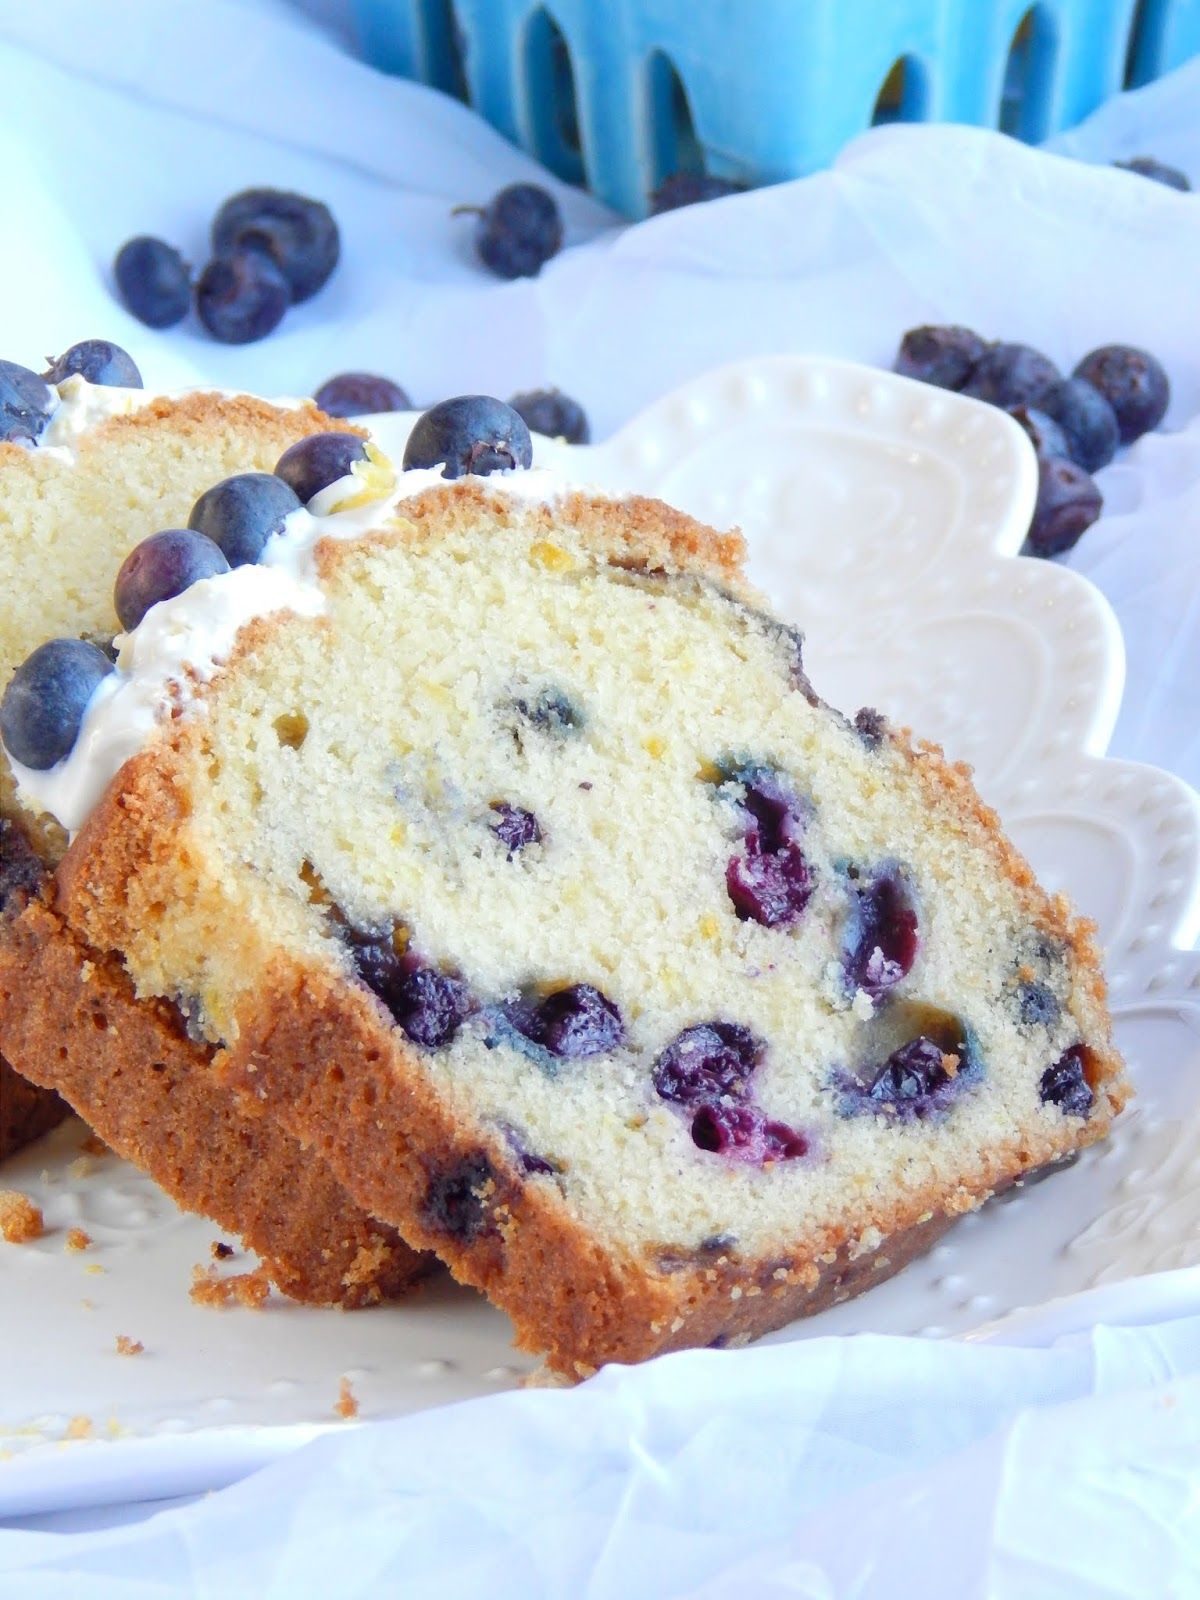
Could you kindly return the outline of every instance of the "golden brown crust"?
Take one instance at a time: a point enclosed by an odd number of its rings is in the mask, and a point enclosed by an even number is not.
[[[243,1026],[238,1042],[218,1063],[221,1075],[266,1122],[278,1118],[324,1158],[367,1211],[396,1221],[414,1246],[436,1251],[456,1278],[481,1290],[513,1319],[519,1346],[542,1354],[558,1370],[576,1376],[607,1361],[635,1361],[676,1348],[743,1341],[824,1308],[887,1276],[935,1241],[954,1219],[1012,1183],[1103,1137],[1110,1121],[1101,1105],[1087,1124],[1063,1119],[1056,1131],[979,1153],[974,1171],[952,1195],[934,1192],[875,1202],[856,1218],[854,1236],[832,1230],[791,1240],[787,1252],[753,1260],[730,1254],[681,1260],[665,1252],[658,1262],[619,1257],[574,1221],[550,1177],[525,1178],[497,1134],[465,1123],[437,1091],[424,1065],[371,995],[327,972],[289,968]],[[439,1224],[438,1197],[447,1185],[470,1186],[482,1174],[478,1225],[469,1237],[456,1237]]]
[[[166,1004],[136,1000],[118,961],[89,950],[70,934],[50,908],[36,900],[9,921],[0,945],[0,1044],[33,1080],[59,1090],[117,1152],[142,1167],[183,1207],[210,1216],[267,1259],[274,1282],[297,1300],[358,1306],[402,1293],[433,1265],[408,1249],[396,1233],[360,1212],[326,1168],[270,1122],[245,1120],[213,1076],[209,1051],[191,1042]]]

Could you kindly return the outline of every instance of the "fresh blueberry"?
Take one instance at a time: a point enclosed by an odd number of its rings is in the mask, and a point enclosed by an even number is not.
[[[1056,1105],[1065,1116],[1087,1117],[1093,1107],[1095,1095],[1086,1075],[1086,1059],[1083,1046],[1075,1045],[1069,1049],[1042,1074],[1039,1091],[1042,1102]]]
[[[231,567],[258,562],[269,537],[283,530],[286,517],[300,507],[300,500],[288,484],[274,474],[254,472],[234,476],[222,481],[203,493],[193,507],[188,520],[189,528],[208,537],[221,549]]]
[[[513,1014],[514,1025],[529,1038],[559,1059],[582,1059],[618,1048],[624,1042],[625,1032],[620,1012],[614,1003],[591,984],[578,983],[552,993],[524,1016],[518,1011]]]
[[[48,384],[58,384],[77,373],[90,383],[102,386],[142,388],[143,382],[140,372],[133,360],[122,348],[106,340],[92,339],[75,344],[51,362],[49,369],[43,376]]]
[[[555,388],[524,392],[513,396],[509,403],[531,431],[572,444],[586,444],[590,437],[588,418],[579,403]]]
[[[30,370],[16,363],[0,360],[0,441],[34,441],[41,436],[58,399],[42,378]]]
[[[137,627],[152,606],[181,594],[197,582],[226,573],[231,569],[224,553],[211,539],[190,529],[171,529],[151,535],[132,550],[119,570],[114,588],[114,607],[123,629],[128,632]]]
[[[658,215],[693,204],[706,202],[745,192],[748,187],[743,183],[714,176],[701,172],[682,170],[668,175],[650,197],[650,215]]]
[[[1027,538],[1027,546],[1031,554],[1044,557],[1060,554],[1072,548],[1083,534],[1101,515],[1102,497],[1092,478],[1069,458],[1042,458],[1039,464],[1039,483],[1037,499]]]
[[[452,1167],[431,1173],[421,1209],[423,1219],[433,1230],[459,1242],[471,1243],[489,1231],[486,1198],[496,1187],[497,1175],[486,1155],[480,1153],[461,1160]]]
[[[47,867],[38,855],[25,831],[14,819],[0,815],[0,913],[6,913],[20,901],[37,894],[47,875]]]
[[[1026,980],[1021,983],[1018,990],[1018,1002],[1021,1021],[1028,1025],[1042,1025],[1054,1028],[1061,1015],[1061,1006],[1053,991],[1047,986],[1034,980]]]
[[[1118,160],[1111,163],[1116,167],[1139,175],[1181,192],[1190,191],[1191,185],[1187,176],[1179,169],[1147,156],[1138,156],[1125,160]]]
[[[967,381],[975,365],[988,348],[986,342],[972,330],[961,326],[928,325],[909,330],[902,338],[892,369],[900,375],[949,390],[960,390]]]
[[[784,775],[767,766],[749,765],[734,770],[719,792],[733,797],[744,827],[744,853],[733,856],[726,866],[726,888],[740,919],[753,920],[766,927],[783,926],[795,920],[806,907],[814,888],[814,875],[798,841],[807,819],[807,808]]]
[[[1038,409],[1057,423],[1065,439],[1065,448],[1043,452],[1047,454],[1067,455],[1079,466],[1089,473],[1097,472],[1113,459],[1120,440],[1117,418],[1107,399],[1090,383],[1081,378],[1072,377],[1058,381],[1042,392],[1038,399]]]
[[[1074,375],[1093,385],[1108,401],[1116,416],[1121,442],[1128,445],[1158,426],[1166,413],[1170,397],[1169,383],[1165,370],[1153,355],[1141,349],[1124,345],[1110,345],[1093,350],[1077,365]]]
[[[286,450],[277,463],[274,472],[293,492],[302,504],[306,504],[325,488],[351,473],[354,464],[368,459],[364,441],[353,434],[338,432],[330,432],[312,435],[297,441]]]
[[[529,431],[523,419],[506,403],[487,396],[469,395],[448,399],[429,409],[417,420],[406,445],[403,463],[405,470],[442,466],[444,478],[455,479],[468,474],[484,476],[500,471],[531,466],[532,446]]]
[[[177,325],[187,314],[192,299],[189,268],[180,253],[162,240],[151,236],[137,236],[126,242],[119,250],[114,262],[114,275],[120,296],[126,307],[139,321],[152,328],[161,329]]]
[[[226,344],[244,344],[263,339],[278,326],[291,302],[291,295],[286,279],[269,258],[254,250],[238,250],[212,258],[201,273],[196,286],[196,310],[202,323],[215,339]]]
[[[765,1055],[765,1043],[742,1025],[717,1020],[689,1027],[676,1036],[655,1061],[652,1072],[655,1089],[662,1099],[683,1106],[693,1106],[707,1101],[744,1098],[748,1092],[750,1079]]]
[[[1026,433],[1039,457],[1048,456],[1065,456],[1069,454],[1067,439],[1059,424],[1039,408],[1022,405],[1012,408],[1010,413]]]
[[[988,346],[975,364],[960,392],[1006,409],[1021,405],[1036,404],[1040,394],[1061,376],[1057,366],[1047,356],[1033,348],[1019,343],[998,343]]]
[[[477,252],[483,264],[498,276],[508,279],[536,276],[546,262],[559,252],[563,243],[563,222],[556,201],[544,188],[530,183],[517,183],[500,190],[485,208],[460,207],[459,211],[476,211],[478,218],[475,241]]]
[[[0,701],[0,735],[11,759],[37,771],[48,770],[69,754],[75,743],[89,700],[111,669],[111,662],[97,646],[81,639],[55,639],[37,648],[14,672]]]
[[[340,258],[339,228],[327,206],[304,196],[269,188],[251,188],[232,197],[221,206],[212,225],[212,247],[215,257],[250,250],[270,259],[285,280],[291,301],[298,304],[310,298],[328,281]]]
[[[848,878],[849,901],[842,941],[842,959],[847,988],[852,994],[861,989],[876,1003],[892,990],[911,971],[919,946],[918,915],[914,893],[904,873],[894,864],[888,863],[869,874],[851,874]]]
[[[330,417],[347,418],[363,415],[408,410],[411,402],[405,390],[388,378],[366,373],[350,372],[332,377],[320,386],[314,396],[315,404]]]
[[[529,845],[540,843],[543,837],[537,817],[531,812],[504,802],[493,802],[490,808],[497,818],[490,825],[491,831],[505,848],[509,862],[518,853]]]

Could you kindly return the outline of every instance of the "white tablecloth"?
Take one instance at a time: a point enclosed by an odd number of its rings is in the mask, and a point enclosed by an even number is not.
[[[1130,679],[1113,749],[1200,779],[1200,292],[1200,201],[1107,168],[1108,158],[1149,151],[1200,176],[1200,64],[1106,109],[1059,146],[1100,166],[1054,157],[975,130],[896,127],[864,136],[828,174],[624,229],[589,198],[560,187],[571,247],[534,282],[497,284],[472,261],[469,225],[448,212],[536,169],[454,102],[377,75],[284,5],[223,0],[47,0],[0,11],[0,163],[8,234],[0,260],[0,354],[30,364],[75,339],[99,333],[126,344],[156,388],[203,380],[270,393],[305,393],[334,371],[365,366],[397,377],[420,403],[469,389],[501,393],[554,381],[583,400],[600,435],[681,379],[745,354],[812,350],[886,364],[904,327],[946,319],[1041,346],[1067,367],[1099,342],[1144,343],[1167,363],[1174,391],[1166,426],[1101,474],[1107,514],[1069,559],[1105,590],[1125,629]],[[1030,1347],[941,1345],[877,1338],[676,1357],[633,1372],[611,1371],[577,1392],[509,1395],[332,1438],[207,1501],[107,1532],[0,1531],[2,1595],[620,1595],[1115,1596],[1200,1593],[1200,1281],[1183,1273],[1105,1305],[1090,1302],[1025,1334]],[[330,286],[259,346],[222,348],[191,328],[153,335],[112,300],[107,275],[113,249],[135,231],[159,232],[202,260],[206,220],[225,194],[251,183],[278,183],[326,198],[343,224],[346,260]],[[307,9],[344,26],[338,0],[306,0]],[[1130,1324],[1090,1332],[1092,1315]]]

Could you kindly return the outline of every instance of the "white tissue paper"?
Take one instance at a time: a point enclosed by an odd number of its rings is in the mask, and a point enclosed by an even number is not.
[[[1104,589],[1125,630],[1130,678],[1113,749],[1200,780],[1200,200],[1108,168],[1110,158],[1150,152],[1200,177],[1200,63],[1110,107],[1058,143],[1073,161],[973,129],[896,127],[864,135],[826,174],[624,228],[592,199],[558,185],[571,247],[536,280],[500,285],[473,262],[469,222],[448,213],[512,180],[546,176],[454,101],[377,74],[282,6],[214,0],[45,1],[0,12],[0,152],[7,244],[0,256],[0,354],[32,365],[75,339],[103,333],[129,347],[154,388],[204,381],[276,394],[307,393],[332,372],[361,367],[393,375],[422,404],[451,393],[556,383],[583,401],[600,436],[661,392],[721,362],[763,352],[817,352],[888,364],[906,326],[949,320],[1043,347],[1067,369],[1097,343],[1142,343],[1166,362],[1174,392],[1166,426],[1100,475],[1107,515],[1068,559]],[[1085,1297],[1065,1331],[1062,1318],[985,1344],[865,1337],[669,1357],[637,1370],[610,1370],[576,1391],[517,1393],[332,1435],[210,1499],[107,1532],[0,1532],[0,1592],[6,1596],[452,1595],[609,1597],[708,1596],[1134,1597],[1200,1593],[1200,1275],[1134,1284],[1118,1305]],[[229,191],[266,182],[324,197],[342,222],[346,259],[329,286],[261,345],[223,348],[193,326],[155,335],[113,301],[108,274],[114,248],[133,232],[158,232],[203,260],[207,219]]]

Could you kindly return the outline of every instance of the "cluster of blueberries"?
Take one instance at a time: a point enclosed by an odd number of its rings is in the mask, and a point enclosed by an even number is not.
[[[972,330],[959,326],[925,326],[910,330],[903,336],[893,368],[899,374],[974,397],[1009,411],[1029,436],[1038,455],[1039,490],[1027,538],[1028,552],[1048,558],[1071,549],[1100,515],[1103,499],[1091,475],[1112,461],[1119,445],[1128,445],[1159,425],[1169,405],[1169,383],[1163,367],[1150,352],[1120,344],[1102,346],[1086,355],[1067,378],[1047,355],[1023,343],[988,343]]]
[[[120,567],[114,587],[114,610],[123,630],[135,629],[152,606],[182,593],[196,583],[260,559],[269,539],[283,530],[286,517],[369,459],[366,443],[350,433],[313,434],[287,448],[272,473],[243,473],[222,481],[200,495],[184,528],[156,532],[136,546]],[[41,645],[16,669],[0,700],[0,736],[11,759],[34,770],[48,770],[69,754],[75,743],[90,700],[113,668],[112,651],[88,639],[60,638]],[[529,431],[521,417],[503,402],[486,396],[461,396],[443,402],[421,415],[411,434],[404,454],[404,469],[441,467],[446,478],[530,467],[532,451]],[[498,818],[498,836],[511,846],[521,828],[520,819]],[[10,376],[0,370],[0,412],[4,404],[2,387]]]

